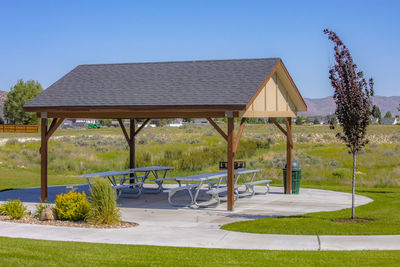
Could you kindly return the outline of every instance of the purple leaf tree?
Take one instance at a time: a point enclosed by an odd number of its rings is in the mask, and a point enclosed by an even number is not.
[[[349,49],[345,46],[336,33],[326,29],[323,31],[334,44],[334,55],[336,63],[329,69],[329,79],[334,90],[333,97],[336,104],[336,109],[335,114],[342,131],[336,136],[345,143],[353,158],[352,193],[352,219],[355,219],[355,182],[357,154],[368,142],[366,137],[367,127],[370,122],[370,118],[373,114],[374,110],[371,99],[374,93],[373,87],[374,83],[371,77],[367,83],[362,71],[357,70],[357,66],[353,61]],[[331,124],[333,130],[335,126]]]

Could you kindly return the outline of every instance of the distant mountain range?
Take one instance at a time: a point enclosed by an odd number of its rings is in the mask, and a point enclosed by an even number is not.
[[[324,98],[317,98],[313,99],[307,98],[304,99],[308,107],[308,111],[299,113],[299,115],[306,116],[323,116],[333,114],[336,106],[334,101],[332,97],[326,97]],[[380,110],[383,117],[388,110],[394,115],[400,113],[397,109],[400,103],[400,96],[393,96],[389,97],[381,96],[373,96],[373,104],[379,107]]]
[[[3,91],[0,90],[0,117],[3,118],[3,104],[7,97],[7,92]]]

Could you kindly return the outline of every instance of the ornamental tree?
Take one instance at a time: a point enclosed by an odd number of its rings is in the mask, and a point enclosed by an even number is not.
[[[19,80],[16,85],[12,87],[7,95],[7,99],[4,103],[4,117],[12,123],[15,124],[37,124],[39,121],[35,113],[27,113],[23,111],[23,106],[43,91],[42,87],[39,82],[30,80],[26,82]]]
[[[370,117],[374,111],[371,98],[374,93],[373,87],[374,83],[371,77],[367,83],[362,71],[359,71],[357,66],[353,61],[352,57],[348,48],[343,43],[335,32],[326,29],[323,31],[334,44],[334,56],[336,63],[329,69],[329,79],[334,90],[333,97],[336,104],[335,114],[342,131],[335,135],[346,144],[348,151],[352,154],[353,158],[352,193],[352,219],[355,219],[355,182],[357,154],[368,142],[366,137],[367,127],[370,122]],[[330,128],[334,128],[333,124]]]

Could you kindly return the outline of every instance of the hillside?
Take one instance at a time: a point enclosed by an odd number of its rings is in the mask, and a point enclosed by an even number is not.
[[[335,109],[335,104],[332,97],[327,97],[323,98],[314,98],[316,99],[305,98],[305,101],[308,107],[308,112],[301,112],[300,115],[305,116],[326,115],[334,113]],[[400,103],[400,96],[393,96],[389,97],[381,96],[373,96],[373,103],[379,107],[383,116],[388,110],[393,114],[399,114],[398,108]]]
[[[7,92],[3,91],[0,90],[0,117],[4,118],[3,117],[3,104],[6,99],[7,95]]]

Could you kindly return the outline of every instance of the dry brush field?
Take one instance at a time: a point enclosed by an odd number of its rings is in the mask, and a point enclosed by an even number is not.
[[[218,161],[225,160],[226,150],[226,143],[211,126],[186,125],[179,128],[166,127],[146,128],[137,136],[137,166],[162,165],[173,165],[175,169],[172,175],[190,174],[218,170]],[[58,130],[49,144],[49,184],[71,184],[84,182],[75,175],[92,172],[125,169],[128,164],[127,144],[119,127],[87,130]],[[302,166],[302,185],[348,185],[351,181],[351,157],[347,152],[345,146],[335,138],[335,133],[328,126],[294,126],[294,157]],[[400,126],[373,126],[369,128],[368,136],[370,143],[359,156],[357,179],[357,184],[369,187],[390,187],[400,185]],[[0,190],[36,186],[40,185],[40,163],[38,134],[4,134],[0,135]],[[236,159],[246,161],[248,167],[263,169],[258,178],[272,178],[277,186],[282,184],[282,169],[285,163],[285,137],[274,125],[248,124],[243,134]]]

